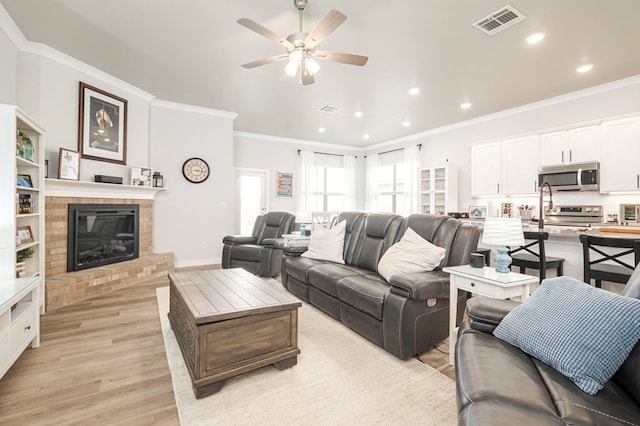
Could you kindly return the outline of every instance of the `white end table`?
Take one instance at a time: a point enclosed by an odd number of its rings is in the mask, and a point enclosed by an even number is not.
[[[449,342],[449,364],[454,365],[454,354],[457,335],[456,319],[457,315],[457,290],[464,290],[479,295],[493,298],[504,299],[519,297],[522,302],[528,298],[530,291],[530,284],[538,283],[540,278],[515,272],[497,273],[494,267],[473,268],[469,264],[460,266],[446,267],[442,270],[450,274],[450,301]]]
[[[283,234],[282,237],[284,238],[286,246],[295,247],[302,247],[309,246],[310,240],[310,236],[306,236],[290,234]]]

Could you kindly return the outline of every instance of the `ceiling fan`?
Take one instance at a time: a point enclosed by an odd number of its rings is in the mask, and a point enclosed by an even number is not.
[[[294,0],[294,6],[299,10],[299,31],[289,35],[286,39],[255,22],[247,18],[241,18],[237,22],[241,25],[263,36],[280,44],[286,49],[286,53],[243,64],[242,67],[249,69],[268,64],[289,59],[284,71],[292,77],[299,73],[299,82],[303,85],[308,85],[314,83],[314,76],[320,68],[316,60],[318,59],[358,66],[363,66],[368,62],[368,57],[354,54],[316,50],[317,45],[340,26],[347,18],[344,14],[336,10],[331,10],[315,27],[310,33],[303,32],[302,27],[303,12],[308,4],[308,0]]]

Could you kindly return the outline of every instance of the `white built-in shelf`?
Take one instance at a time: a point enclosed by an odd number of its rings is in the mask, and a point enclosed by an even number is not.
[[[166,190],[166,188],[127,185],[80,181],[52,179],[45,179],[45,195],[52,197],[68,197],[89,198],[93,197],[104,198],[139,199],[154,199],[158,192]]]

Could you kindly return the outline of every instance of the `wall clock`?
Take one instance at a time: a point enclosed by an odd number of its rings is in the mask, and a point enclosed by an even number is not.
[[[196,183],[201,183],[207,180],[210,174],[210,170],[209,166],[205,160],[199,158],[193,157],[195,158],[190,158],[183,163],[182,171],[184,176],[189,182]]]

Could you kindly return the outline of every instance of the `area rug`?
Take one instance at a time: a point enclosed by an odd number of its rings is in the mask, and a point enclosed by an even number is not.
[[[201,399],[195,400],[188,371],[167,317],[169,306],[169,287],[157,288],[158,308],[180,421],[182,425],[236,425],[329,424],[333,425],[376,424],[456,425],[455,382],[414,358],[402,361],[367,341],[341,324],[304,302],[299,311],[299,346],[301,350],[296,366],[283,370],[268,366],[228,380],[219,392]]]

